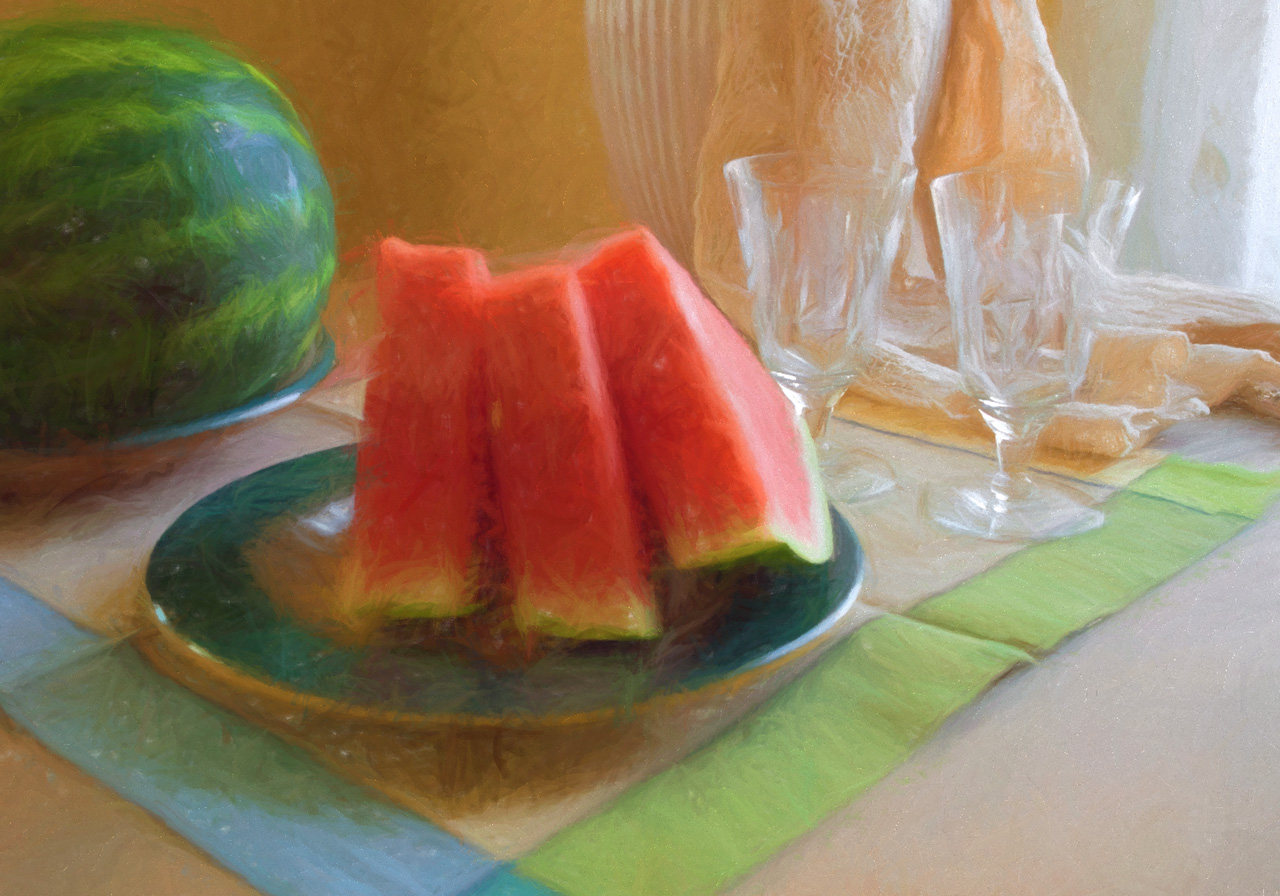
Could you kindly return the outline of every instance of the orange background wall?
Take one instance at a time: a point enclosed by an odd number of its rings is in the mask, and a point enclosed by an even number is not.
[[[591,100],[582,0],[160,0],[83,0],[74,6],[52,0],[6,0],[0,16],[63,12],[144,18],[185,27],[239,46],[242,56],[281,83],[309,124],[334,188],[341,246],[349,251],[380,235],[475,244],[494,252],[516,253],[558,248],[586,230],[617,225],[626,217],[610,187],[607,157]],[[1054,50],[1103,170],[1123,170],[1136,151],[1143,53],[1134,52],[1150,26],[1152,0],[1125,0],[1123,21],[1057,0],[1038,0]]]
[[[285,88],[310,127],[336,194],[340,243],[348,251],[377,234],[468,242],[496,251],[519,252],[559,247],[586,229],[620,223],[623,215],[609,191],[606,154],[591,102],[581,0],[407,0],[361,3],[345,0],[90,0],[75,7],[43,0],[7,0],[2,16],[61,11],[144,18],[180,26],[239,45],[242,57],[262,68]]]

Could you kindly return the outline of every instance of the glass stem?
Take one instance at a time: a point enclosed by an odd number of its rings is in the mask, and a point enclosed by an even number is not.
[[[993,479],[993,486],[1002,499],[1010,502],[1026,497],[1033,487],[1027,472],[1039,432],[1045,423],[1043,417],[1007,416],[995,417],[984,412],[984,416],[995,437],[997,471]]]
[[[815,443],[821,444],[825,437],[828,425],[841,394],[837,392],[828,394],[809,392],[783,386],[783,391],[791,403],[796,413],[805,423]]]

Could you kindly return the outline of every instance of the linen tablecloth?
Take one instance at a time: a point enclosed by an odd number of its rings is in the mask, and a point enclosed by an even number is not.
[[[546,757],[566,743],[490,752],[491,768],[466,773],[478,799],[430,777],[476,745],[375,745],[361,758],[340,735],[300,750],[189,694],[145,665],[128,644],[73,629],[17,589],[5,590],[9,620],[0,667],[0,702],[18,724],[186,837],[186,843],[56,759],[17,728],[3,732],[12,798],[0,824],[0,892],[131,892],[163,882],[169,892],[262,892],[443,893],[708,893],[731,886],[745,892],[1002,892],[1044,880],[1036,892],[1075,892],[1120,867],[1122,880],[1172,880],[1190,892],[1237,872],[1197,835],[1253,854],[1252,880],[1277,869],[1260,844],[1275,833],[1275,811],[1241,784],[1256,775],[1262,795],[1278,788],[1246,748],[1275,730],[1275,668],[1264,647],[1276,628],[1264,527],[1229,541],[1265,512],[1280,485],[1276,477],[1170,459],[1108,499],[1109,525],[1095,534],[1024,549],[943,536],[920,520],[918,486],[942,470],[982,469],[987,457],[859,428],[849,432],[896,463],[903,486],[892,498],[848,511],[872,562],[859,629],[798,680],[752,711],[749,698],[698,718],[659,719],[557,765]],[[131,602],[150,543],[184,507],[224,482],[283,458],[350,440],[352,421],[324,409],[322,398],[192,451],[176,468],[6,520],[2,570],[19,587],[108,636],[128,632]],[[1280,457],[1275,431],[1246,421],[1215,420],[1171,432],[1165,447],[1264,468]],[[1215,706],[1204,692],[1219,668],[1190,683],[1170,652],[1189,643],[1235,667]],[[1128,604],[1225,542],[1227,546],[1130,610],[1045,659],[1062,638]],[[1130,716],[1104,717],[1065,683],[1107,695]],[[1151,856],[1161,831],[1183,852],[1147,865],[1123,852]],[[420,770],[377,761],[396,752],[422,759]],[[1155,755],[1193,756],[1181,778]],[[1150,728],[1153,742],[1130,756],[1142,732],[1125,725],[1129,717]],[[1246,581],[1229,600],[1217,593],[1217,579]],[[1182,779],[1181,803],[1152,797]],[[1143,636],[1142,621],[1153,611],[1164,628]],[[556,783],[521,795],[503,784]],[[1088,486],[1100,497],[1115,488],[1115,479]],[[97,848],[90,860],[62,856]],[[929,736],[959,710],[940,737]]]

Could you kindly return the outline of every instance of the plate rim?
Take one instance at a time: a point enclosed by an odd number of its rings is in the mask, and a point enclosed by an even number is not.
[[[142,626],[133,638],[136,648],[160,669],[200,694],[237,710],[261,713],[263,703],[273,710],[268,717],[278,721],[279,714],[328,717],[414,729],[456,728],[532,730],[578,724],[592,724],[640,716],[660,708],[698,698],[713,698],[754,686],[792,668],[803,668],[804,661],[851,633],[867,575],[866,553],[852,524],[831,504],[827,505],[835,526],[844,527],[855,572],[830,610],[794,638],[705,681],[698,681],[697,665],[692,670],[693,687],[681,687],[682,680],[663,686],[630,704],[621,703],[556,713],[416,711],[339,699],[268,680],[232,660],[217,655],[180,632],[153,599],[147,584],[153,560],[148,558],[139,593]],[[353,449],[351,443],[302,455],[262,469],[228,483],[227,488],[304,457]],[[181,516],[167,528],[161,539],[181,521]]]
[[[233,408],[202,416],[193,420],[144,430],[106,443],[106,448],[121,447],[125,448],[146,447],[228,427],[267,415],[294,403],[320,383],[336,367],[336,344],[326,329],[321,326],[313,344],[314,360],[283,387],[245,402]]]

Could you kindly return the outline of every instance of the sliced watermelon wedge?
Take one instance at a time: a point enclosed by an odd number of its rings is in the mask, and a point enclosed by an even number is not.
[[[806,562],[826,562],[833,550],[832,528],[813,444],[781,391],[746,342],[649,231],[637,228],[604,241],[579,268],[579,275],[595,325],[612,397],[618,412],[629,463],[644,499],[661,530],[672,562],[681,569],[717,564],[784,547]]]
[[[480,514],[488,489],[484,451],[486,443],[479,348],[483,328],[477,290],[489,278],[482,254],[471,249],[413,245],[394,238],[385,240],[379,248],[377,286],[384,335],[376,349],[365,401],[365,431],[358,447],[353,524],[357,575],[345,591],[353,613],[373,614],[374,625],[386,618],[428,618],[463,614],[477,608],[475,581]]]
[[[490,404],[491,453],[497,504],[503,527],[513,600],[513,618],[519,630],[575,638],[619,639],[652,637],[660,633],[654,595],[649,581],[615,414],[609,398],[589,312],[572,268],[553,266],[522,271],[493,279],[483,291],[488,325],[484,349]]]

